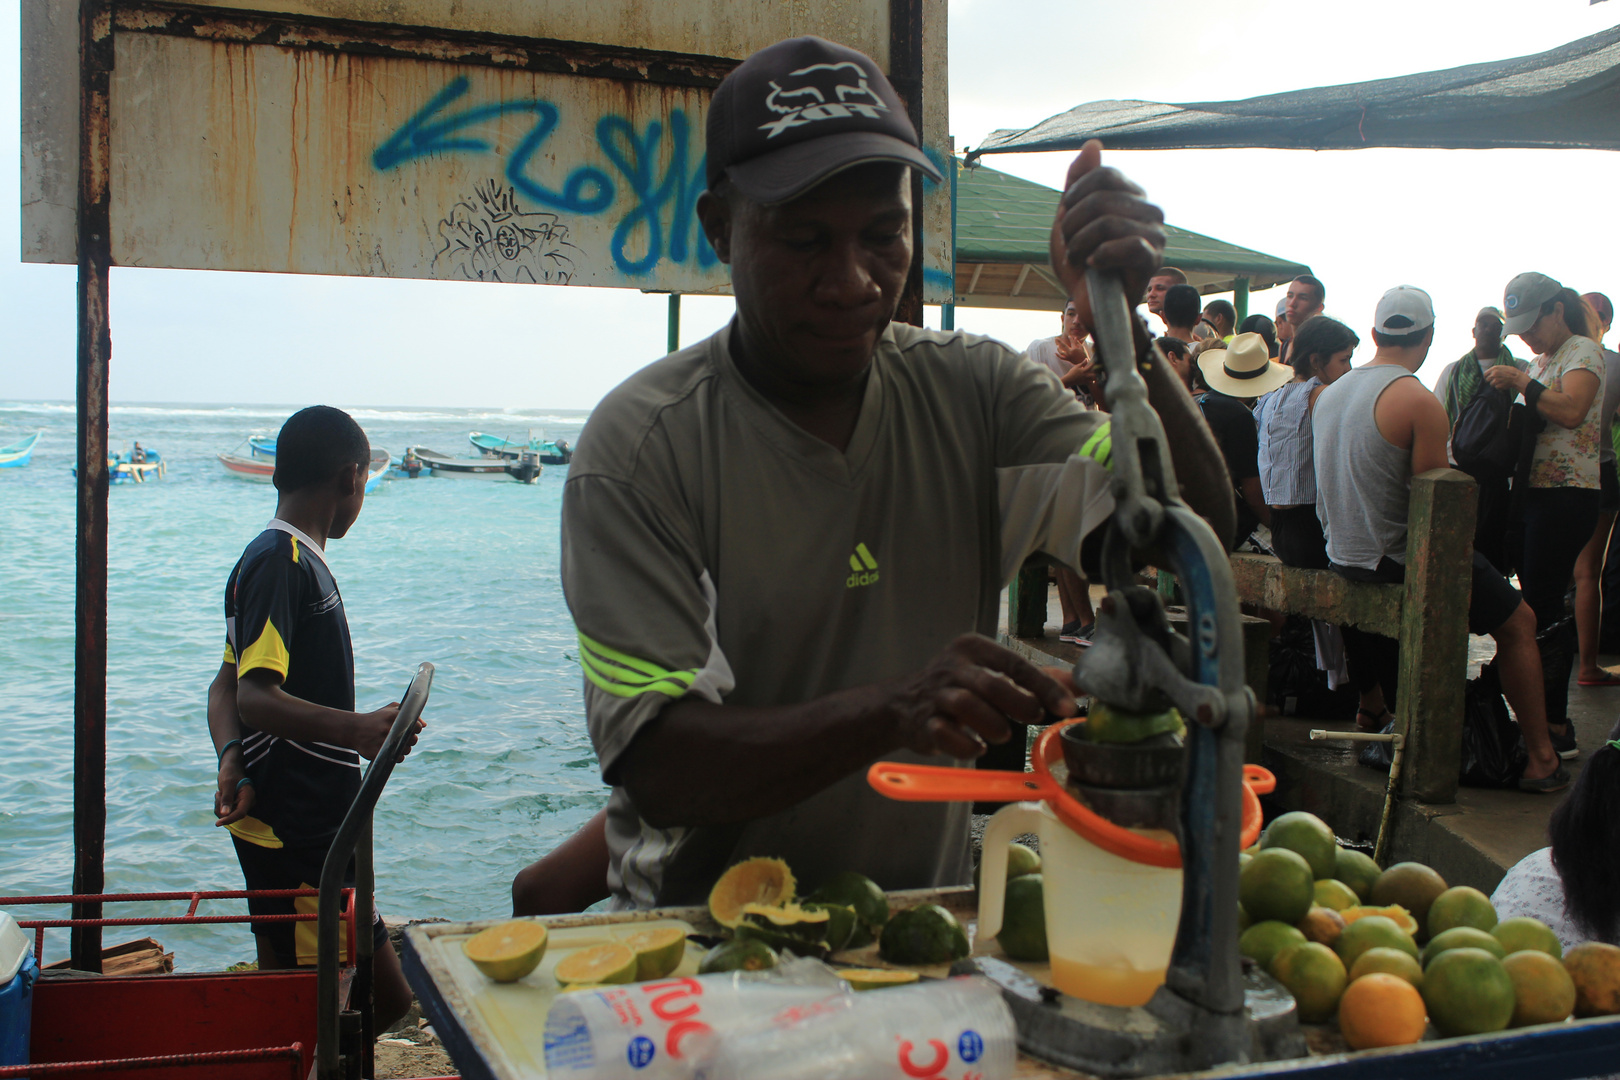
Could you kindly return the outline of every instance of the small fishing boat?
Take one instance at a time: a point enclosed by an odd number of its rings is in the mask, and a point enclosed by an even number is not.
[[[517,442],[494,435],[475,431],[469,434],[469,441],[484,455],[517,460],[524,451],[534,451],[542,464],[551,465],[567,464],[571,459],[573,447],[565,440],[550,440],[537,437],[531,432],[527,442]]]
[[[121,485],[144,482],[154,479],[162,479],[166,474],[166,465],[159,453],[153,450],[141,448],[139,443],[135,443],[131,452],[109,456],[107,462],[110,485]],[[69,468],[72,475],[77,476],[76,465]]]
[[[501,479],[508,478],[529,484],[534,483],[542,472],[542,465],[535,451],[524,450],[516,460],[494,455],[477,458],[458,458],[419,446],[408,448],[407,455],[418,458],[434,477]]]
[[[110,484],[143,483],[150,479],[162,479],[166,474],[166,465],[158,452],[143,448],[136,442],[130,452],[109,458]]]
[[[34,446],[43,434],[42,429],[16,443],[5,446],[0,446],[0,468],[13,468],[25,466],[29,464]]]
[[[367,480],[364,490],[365,494],[370,495],[376,490],[387,477],[392,465],[391,454],[386,450],[373,447],[371,451]]]
[[[389,475],[389,479],[416,479],[423,475],[425,470],[428,476],[432,476],[431,471],[427,471],[423,461],[416,455],[414,447],[408,449],[400,460],[394,464]]]
[[[273,462],[276,456],[277,437],[271,436],[251,436],[247,440],[251,457],[266,459]]]
[[[247,480],[267,483],[273,480],[275,461],[261,458],[245,457],[232,453],[221,453],[216,455],[221,464],[231,475]]]

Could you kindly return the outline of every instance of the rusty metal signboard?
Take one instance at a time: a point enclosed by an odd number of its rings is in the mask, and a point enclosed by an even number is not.
[[[112,7],[114,59],[110,93],[111,254],[114,265],[627,287],[685,293],[727,293],[729,279],[699,229],[694,206],[705,186],[703,132],[709,94],[731,66],[759,46],[806,31],[846,41],[892,67],[894,13],[910,11],[922,40],[921,77],[896,86],[920,97],[925,145],[943,166],[949,152],[944,103],[944,0],[841,0],[807,13],[802,5],[759,6],[735,0],[580,5],[569,0],[389,4],[389,24],[376,23],[378,5],[338,0],[195,2],[189,5],[117,4]],[[71,60],[77,54],[37,32],[61,33],[77,5],[55,0],[26,0],[23,225],[25,260],[74,262],[73,183],[77,116],[56,94],[78,91],[72,77],[52,88],[53,54]],[[926,302],[950,301],[949,188],[930,183],[923,193],[922,266]]]

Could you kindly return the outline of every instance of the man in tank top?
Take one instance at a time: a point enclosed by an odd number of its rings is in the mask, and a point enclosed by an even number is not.
[[[1313,412],[1313,443],[1317,485],[1317,511],[1326,532],[1328,556],[1333,569],[1355,581],[1394,582],[1404,581],[1410,484],[1413,474],[1447,467],[1448,419],[1443,405],[1413,375],[1425,360],[1434,337],[1433,303],[1425,290],[1403,285],[1385,293],[1377,306],[1372,334],[1377,350],[1372,361],[1347,373],[1323,391]],[[1495,637],[1502,689],[1520,724],[1530,759],[1519,787],[1532,792],[1557,791],[1570,783],[1549,740],[1534,614],[1516,591],[1477,550],[1473,555],[1469,615],[1469,631]],[[1394,643],[1386,638],[1374,638],[1383,644],[1380,672],[1394,686]]]

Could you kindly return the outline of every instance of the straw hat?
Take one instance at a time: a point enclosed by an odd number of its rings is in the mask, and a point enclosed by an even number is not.
[[[1205,351],[1198,360],[1204,383],[1217,392],[1239,398],[1256,398],[1280,387],[1295,378],[1292,367],[1272,362],[1264,339],[1258,332],[1235,335],[1226,348]]]

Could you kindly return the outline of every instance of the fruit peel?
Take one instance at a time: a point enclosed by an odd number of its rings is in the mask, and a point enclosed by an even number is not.
[[[742,919],[744,906],[752,903],[776,906],[788,903],[794,896],[796,884],[792,871],[783,860],[766,857],[754,857],[731,866],[719,878],[709,894],[708,905],[711,917],[722,926],[734,929]]]

